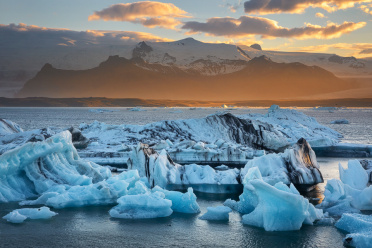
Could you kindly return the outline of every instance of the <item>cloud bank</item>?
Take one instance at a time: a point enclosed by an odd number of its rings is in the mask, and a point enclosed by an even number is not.
[[[150,28],[159,27],[170,29],[176,29],[176,26],[180,25],[181,21],[177,18],[185,18],[190,17],[187,12],[177,7],[171,3],[165,3],[149,1],[144,1],[142,2],[138,2],[122,4],[115,4],[111,6],[100,11],[97,11],[93,14],[88,17],[88,20],[121,21],[136,23],[139,23],[145,26]]]
[[[367,23],[361,22],[356,23],[352,22],[345,22],[341,24],[328,23],[327,26],[323,27],[317,25],[307,24],[303,27],[297,28],[287,28],[279,26],[277,22],[267,18],[247,16],[243,16],[238,19],[229,17],[223,18],[210,18],[204,23],[192,21],[190,22],[186,22],[182,27],[182,29],[190,30],[186,33],[191,34],[201,32],[211,36],[221,36],[231,38],[236,38],[247,37],[255,35],[259,35],[263,38],[275,38],[279,37],[284,38],[308,39],[312,38],[321,39],[330,39],[339,37],[344,34],[349,33],[357,29],[364,27]]]
[[[249,0],[244,3],[244,8],[246,13],[255,14],[261,14],[284,13],[302,13],[306,9],[310,7],[317,8],[315,7],[321,8],[329,12],[332,12],[341,9],[345,9],[354,7],[356,3],[357,4],[363,3],[372,2],[372,0]]]
[[[0,45],[4,47],[22,47],[29,46],[33,47],[68,46],[82,46],[105,45],[121,45],[133,43],[136,43],[143,40],[156,42],[163,41],[170,41],[169,39],[163,38],[144,32],[118,31],[101,31],[97,30],[77,31],[66,29],[58,29],[42,27],[20,23],[21,24],[14,24],[4,25],[0,24]]]

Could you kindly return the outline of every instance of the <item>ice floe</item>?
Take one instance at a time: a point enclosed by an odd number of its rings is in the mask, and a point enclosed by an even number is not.
[[[350,160],[348,163],[348,169],[346,170],[339,164],[340,180],[336,179],[329,180],[325,188],[324,197],[325,195],[323,202],[319,205],[317,207],[322,209],[331,215],[340,216],[344,213],[358,213],[362,210],[372,210],[372,186],[368,186],[368,173],[362,166],[358,160]]]
[[[335,120],[330,122],[330,124],[349,124],[349,121],[345,119],[338,119],[340,120]]]
[[[207,207],[207,213],[206,213],[200,217],[199,218],[199,219],[206,220],[211,220],[224,221],[229,220],[229,213],[232,211],[231,208],[224,206],[218,206],[216,207]]]
[[[245,224],[263,228],[267,231],[280,231],[299,230],[303,224],[313,224],[315,221],[323,218],[323,211],[315,208],[308,200],[299,194],[295,187],[291,184],[289,187],[281,182],[277,183],[273,186],[263,181],[260,171],[257,167],[254,167],[249,169],[244,179],[244,193],[239,197],[241,201],[237,202],[231,200],[227,200],[224,205],[228,206],[244,214],[241,221]]]
[[[16,123],[9,120],[4,119],[0,119],[0,137],[3,136],[10,134],[16,133],[23,132],[23,129],[17,124]]]
[[[15,223],[21,223],[25,221],[27,219],[48,219],[58,214],[52,211],[47,207],[42,207],[40,208],[26,208],[13,210],[13,211],[3,217],[4,220],[5,218],[8,222]]]
[[[359,248],[367,248],[372,247],[372,215],[350,214],[343,214],[341,218],[335,225],[339,229],[349,233],[345,236],[344,243],[345,245],[354,247]]]

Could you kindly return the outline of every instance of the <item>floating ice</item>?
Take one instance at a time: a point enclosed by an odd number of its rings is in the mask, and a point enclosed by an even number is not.
[[[323,178],[318,165],[315,154],[306,140],[301,138],[291,149],[287,149],[284,153],[274,154],[270,154],[259,157],[249,161],[241,172],[241,177],[243,178],[249,169],[255,167],[259,169],[264,181],[272,185],[281,182],[289,185],[291,183],[299,185],[312,185],[323,182]]]
[[[172,202],[172,209],[174,212],[189,213],[198,213],[200,212],[200,208],[197,202],[196,201],[196,197],[194,193],[193,194],[193,189],[190,187],[186,193],[165,190],[157,186],[152,189],[153,192],[160,192],[164,193],[166,199],[171,200]]]
[[[348,164],[348,170],[343,169],[341,165],[339,167],[341,181],[336,179],[329,180],[326,185],[324,195],[325,197],[323,201],[318,207],[323,209],[331,214],[331,215],[340,216],[344,213],[359,213],[359,210],[372,210],[372,186],[367,187],[368,179],[368,175],[358,160],[350,160]]]
[[[313,147],[313,149],[316,153],[318,156],[327,157],[346,157],[350,158],[355,157],[353,158],[368,157],[372,157],[372,145],[362,144],[343,143],[339,143],[331,146],[321,146]]]
[[[372,216],[357,214],[343,214],[340,220],[336,223],[336,227],[344,231],[349,232],[344,240],[345,245],[351,246],[359,248],[367,248],[372,247]]]
[[[199,218],[199,219],[206,220],[218,220],[220,221],[225,220],[229,220],[229,213],[232,211],[231,208],[224,206],[219,206],[215,207],[207,207],[207,213],[206,213],[200,217]]]
[[[54,186],[64,184],[69,186],[82,185],[87,185],[101,181],[111,176],[111,172],[106,168],[90,162],[81,160],[78,155],[76,150],[72,144],[70,132],[65,131],[41,142],[27,143],[20,147],[7,152],[0,156],[0,202],[15,201],[23,200],[30,197],[34,197],[47,191]]]
[[[31,219],[48,219],[58,214],[52,211],[47,207],[42,207],[40,208],[26,208],[14,210],[2,218],[5,219],[9,222],[16,223],[21,223],[28,218]]]
[[[273,186],[263,181],[259,170],[256,166],[249,169],[244,179],[244,190],[239,202],[235,202],[231,200],[225,202],[225,205],[230,206],[234,209],[246,214],[243,217],[243,223],[263,228],[267,231],[278,231],[299,230],[303,224],[313,224],[314,221],[322,218],[323,214],[322,210],[315,209],[313,205],[309,203],[309,201],[300,195],[293,185],[289,187],[281,182],[278,183]]]
[[[164,193],[157,191],[150,194],[134,195],[127,195],[122,197],[117,200],[118,205],[111,209],[109,212],[110,215],[115,218],[132,219],[140,219],[151,218],[166,217],[172,214],[172,201],[165,199]]]
[[[96,113],[104,113],[117,111],[119,110],[109,109],[89,109],[89,112]]]

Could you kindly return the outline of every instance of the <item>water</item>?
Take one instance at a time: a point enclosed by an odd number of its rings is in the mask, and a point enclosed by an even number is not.
[[[188,108],[178,108],[174,109],[166,108],[143,108],[147,111],[138,111],[140,112],[131,111],[127,108],[106,108],[116,110],[115,112],[99,113],[93,113],[88,111],[89,108],[26,108],[0,108],[0,118],[8,119],[17,123],[25,130],[41,128],[51,126],[66,128],[72,126],[78,127],[82,122],[90,123],[96,120],[110,124],[145,124],[165,120],[171,120],[193,118],[202,118],[208,115],[223,110],[214,108],[206,108],[191,110]],[[330,113],[327,111],[322,111],[310,109],[299,109],[297,110],[317,119],[319,123],[328,126],[341,133],[344,137],[342,141],[345,142],[365,144],[372,144],[372,109],[344,109]],[[239,108],[230,112],[236,115],[254,113],[267,113],[267,109]],[[345,125],[330,124],[330,122],[339,119],[347,119],[351,124]]]
[[[241,215],[235,212],[231,213],[229,222],[208,222],[197,218],[206,212],[207,207],[221,205],[227,197],[223,196],[218,197],[208,194],[197,194],[202,213],[193,215],[174,213],[170,217],[148,220],[124,220],[110,218],[108,211],[113,206],[105,206],[54,210],[60,214],[51,219],[42,221],[38,220],[28,221],[22,224],[8,224],[4,219],[0,219],[0,247],[138,247],[186,247],[190,246],[221,247],[343,247],[342,240],[346,235],[332,226],[303,226],[300,231],[282,232],[266,232],[262,229],[243,225],[241,221]],[[179,108],[183,113],[171,113],[177,109],[144,108],[148,111],[133,112],[125,108],[114,108],[117,112],[101,113],[90,113],[87,108],[0,108],[0,117],[14,121],[26,130],[51,126],[63,128],[71,126],[77,126],[83,122],[91,123],[96,120],[112,124],[144,124],[157,121],[191,118],[200,118],[222,110],[210,108],[193,110],[187,108]],[[349,109],[337,111],[333,114],[326,111],[317,111],[310,109],[301,109],[305,114],[315,117],[319,122],[332,128],[343,134],[345,142],[372,144],[372,109]],[[313,197],[320,197],[328,179],[339,178],[338,167],[339,161],[345,168],[349,158],[317,158],[326,183],[318,185]],[[0,217],[19,207],[17,203],[0,204]],[[238,109],[230,112],[235,114],[260,113],[266,113],[268,109]],[[349,119],[350,125],[333,125],[328,123],[337,119]],[[237,198],[237,194],[232,197]]]
[[[241,215],[234,212],[230,214],[230,222],[224,222],[199,220],[198,217],[206,212],[206,207],[221,205],[224,199],[204,196],[198,196],[198,202],[201,208],[201,214],[187,214],[173,213],[170,217],[147,220],[126,220],[110,218],[108,212],[111,206],[61,209],[56,211],[58,215],[49,220],[33,220],[20,224],[11,224],[0,218],[0,247],[107,247],[188,247],[192,246],[201,247],[328,247],[342,247],[342,239],[346,235],[331,226],[303,226],[300,231],[280,232],[266,232],[262,229],[243,225],[241,221]],[[13,203],[0,204],[0,216],[3,216],[12,210],[20,207]]]

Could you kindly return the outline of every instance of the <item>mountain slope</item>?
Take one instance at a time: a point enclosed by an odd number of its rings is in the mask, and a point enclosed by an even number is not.
[[[68,97],[100,97],[123,98],[169,99],[210,100],[227,100],[272,99],[296,98],[345,90],[358,87],[336,77],[331,73],[319,67],[311,67],[298,63],[287,64],[274,62],[266,57],[259,57],[247,62],[245,68],[236,72],[215,76],[207,76],[189,73],[175,66],[164,66],[160,64],[149,64],[139,58],[129,60],[118,56],[110,56],[106,61],[101,63],[98,67],[92,69],[76,71],[70,70],[64,70],[53,68],[50,64],[46,64],[36,76],[25,84],[21,91],[17,95],[17,97],[53,97],[57,98]]]

